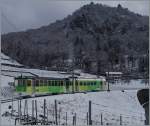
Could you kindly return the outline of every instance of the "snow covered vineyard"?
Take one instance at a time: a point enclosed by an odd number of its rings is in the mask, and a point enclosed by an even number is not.
[[[67,94],[54,96],[50,96],[34,98],[27,99],[19,101],[15,101],[7,103],[2,104],[2,121],[5,125],[24,124],[47,124],[52,125],[56,124],[61,125],[67,125],[71,124],[78,125],[85,125],[89,124],[89,117],[90,113],[89,108],[89,101],[91,101],[91,120],[93,125],[143,125],[144,123],[145,118],[144,114],[144,110],[140,104],[139,103],[136,95],[137,91],[127,91],[123,92],[119,91],[111,91],[109,92],[93,92],[84,94],[84,93],[71,94]]]

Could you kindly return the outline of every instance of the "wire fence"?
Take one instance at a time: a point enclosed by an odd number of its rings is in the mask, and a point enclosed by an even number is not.
[[[46,124],[73,125],[88,125],[91,123],[94,125],[108,125],[115,124],[120,125],[133,124],[144,124],[144,120],[143,115],[144,114],[136,112],[132,111],[131,113],[133,114],[126,114],[118,112],[121,111],[127,111],[127,109],[120,108],[112,108],[106,105],[100,104],[95,102],[89,101],[89,104],[86,105],[82,103],[79,109],[77,105],[75,105],[74,100],[72,100],[64,102],[55,100],[56,101],[52,103],[46,99],[44,99],[43,103],[42,101],[38,102],[35,100],[30,100],[26,99],[26,100],[15,101],[13,102],[17,102],[18,105],[13,108],[13,105],[11,109],[16,111],[12,112],[12,110],[10,115],[16,117],[13,119],[18,120],[19,125],[20,124],[32,124],[39,123]],[[66,105],[70,104],[74,106],[67,107],[65,108]],[[15,124],[17,124],[17,121],[15,121]],[[27,102],[26,104],[24,103]]]

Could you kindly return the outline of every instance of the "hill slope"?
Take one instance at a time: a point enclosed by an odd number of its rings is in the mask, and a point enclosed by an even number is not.
[[[49,67],[62,68],[66,67],[70,60],[73,60],[76,68],[84,69],[89,72],[99,72],[106,71],[109,61],[112,70],[115,65],[119,64],[121,70],[125,63],[124,58],[125,55],[139,55],[148,53],[148,40],[149,30],[148,21],[148,17],[139,15],[129,11],[129,10],[118,5],[118,7],[109,7],[104,5],[92,3],[84,6],[67,17],[62,20],[58,21],[47,26],[44,26],[38,29],[34,29],[22,32],[12,33],[2,35],[2,51],[9,56],[14,59],[25,65],[33,67]]]

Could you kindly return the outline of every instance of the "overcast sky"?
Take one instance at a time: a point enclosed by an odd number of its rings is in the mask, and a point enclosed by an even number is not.
[[[4,0],[0,0],[1,18],[0,17],[2,24],[2,32],[5,33],[15,31],[19,31],[33,28],[37,28],[44,25],[47,25],[57,20],[62,19],[73,12],[77,9],[86,4],[90,3],[92,0],[86,1],[88,0],[82,1],[78,0],[76,1],[72,1],[52,0]],[[123,7],[127,8],[130,10],[143,15],[149,15],[149,4],[150,4],[149,0],[141,0],[135,1],[137,0],[123,1],[115,0],[110,1],[106,0],[100,1],[94,1],[94,3],[100,3],[105,4],[111,6],[116,6],[120,3]]]

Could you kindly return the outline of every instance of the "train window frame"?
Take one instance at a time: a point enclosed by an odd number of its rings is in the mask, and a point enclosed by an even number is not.
[[[18,86],[22,86],[19,84],[21,83],[21,79],[18,79]]]
[[[32,82],[29,78],[27,81],[27,86],[30,87],[32,83]],[[29,84],[29,82],[30,82],[30,83]]]
[[[47,86],[47,80],[45,78],[43,81],[43,86]]]
[[[40,80],[39,86],[43,86],[43,80]]]
[[[63,86],[63,80],[61,80],[60,83],[61,86]]]
[[[35,80],[35,86],[38,87],[39,87],[39,83],[40,85],[39,81],[40,82],[39,80]]]
[[[49,80],[47,80],[47,88],[49,85]]]
[[[52,82],[52,86],[55,86],[54,83],[55,85],[54,80],[50,81]]]
[[[57,84],[57,86],[61,86],[59,84],[59,80],[56,80]]]
[[[22,81],[22,86],[26,86],[26,80],[24,78]]]
[[[56,86],[59,86],[59,82],[60,81],[56,80]]]
[[[59,87],[60,85],[61,87],[59,79],[57,82]]]
[[[58,81],[54,80],[54,86],[57,86],[57,82]]]
[[[48,80],[48,86],[51,86],[51,80]]]
[[[89,85],[90,87],[91,83],[89,80]]]

